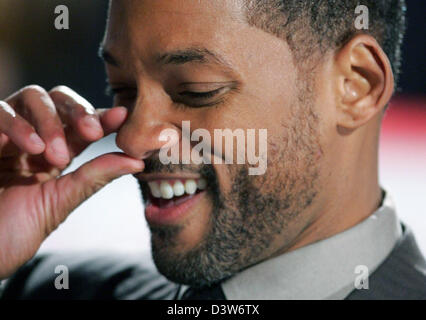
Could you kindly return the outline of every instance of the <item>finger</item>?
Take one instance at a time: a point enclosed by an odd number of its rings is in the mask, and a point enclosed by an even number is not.
[[[76,171],[63,176],[56,180],[47,181],[43,186],[44,203],[47,207],[46,209],[48,220],[46,224],[49,233],[54,229],[66,218],[68,214],[83,202],[103,187],[115,179],[127,174],[132,174],[143,171],[144,165],[143,161],[131,158],[123,153],[110,153],[101,156],[85,164]]]
[[[96,110],[99,116],[105,135],[108,135],[112,133],[117,131],[123,124],[127,118],[128,112],[125,107],[116,107],[109,109],[98,109]]]
[[[101,139],[103,136],[103,130],[98,115],[95,111],[94,107],[85,99],[69,88],[65,86],[57,86],[50,91],[49,94],[55,104],[61,119],[72,127],[81,139],[91,142]]]
[[[0,132],[7,136],[7,138],[3,137],[1,147],[3,149],[10,139],[14,144],[24,152],[32,154],[37,154],[42,153],[45,149],[45,144],[29,123],[13,110],[11,106],[6,101],[0,101]]]
[[[117,131],[122,125],[126,119],[128,113],[126,108],[122,107],[116,107],[111,109],[96,109],[95,111],[97,115],[103,129],[103,133],[105,136]],[[66,127],[65,130],[70,150],[71,157],[74,157],[80,154],[88,145],[87,141],[83,140],[77,136],[70,133],[68,133],[71,129]]]
[[[117,131],[122,125],[126,119],[128,113],[126,108],[122,107],[116,107],[109,109],[94,109],[100,122],[105,136]],[[65,130],[70,150],[71,157],[74,157],[80,154],[87,147],[88,143],[76,136],[68,133],[70,130],[70,128],[65,128]]]
[[[54,103],[46,91],[39,86],[32,85],[24,88],[10,98],[9,103],[15,111],[31,122],[39,135],[46,144],[45,155],[46,160],[53,165],[60,167],[64,167],[69,163],[70,158],[64,132],[63,125],[56,110]]]

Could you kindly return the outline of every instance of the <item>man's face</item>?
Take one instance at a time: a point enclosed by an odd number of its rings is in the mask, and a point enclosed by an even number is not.
[[[152,232],[153,257],[159,271],[172,280],[196,286],[218,281],[292,246],[302,231],[311,223],[315,216],[322,155],[317,100],[312,83],[305,75],[298,71],[286,42],[247,24],[240,1],[168,0],[146,0],[125,1],[113,0],[105,42],[107,69],[110,84],[116,93],[113,104],[128,107],[129,116],[117,136],[117,145],[133,157],[145,158],[146,170],[137,176],[145,203],[147,220]],[[159,140],[164,129],[176,130],[182,139],[182,121],[190,121],[191,130],[206,129],[213,138],[215,129],[255,129],[257,136],[260,129],[267,129],[267,171],[262,175],[248,175],[249,164],[216,164],[163,165],[159,160],[159,150],[166,143]],[[206,179],[207,188],[198,188],[194,195],[176,196],[169,200],[156,199],[147,182],[173,186],[178,180],[185,185],[188,179]],[[211,158],[218,151],[212,145]]]

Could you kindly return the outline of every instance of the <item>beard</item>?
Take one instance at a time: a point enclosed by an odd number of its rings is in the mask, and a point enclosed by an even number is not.
[[[290,246],[300,232],[310,223],[309,219],[301,218],[301,214],[313,201],[318,193],[317,183],[320,164],[317,155],[322,153],[319,141],[318,118],[311,108],[305,106],[294,109],[290,126],[282,125],[286,135],[279,143],[270,141],[268,150],[274,149],[272,157],[268,154],[268,170],[263,176],[250,176],[248,172],[249,166],[243,165],[227,165],[228,180],[233,181],[230,191],[225,193],[221,190],[215,169],[212,165],[164,165],[157,159],[147,159],[145,169],[146,173],[187,172],[196,173],[208,181],[207,195],[212,205],[212,209],[209,216],[209,227],[201,242],[194,248],[185,252],[175,251],[177,237],[185,226],[150,226],[152,254],[158,271],[171,281],[196,287],[207,286],[222,281],[247,268],[264,260],[280,249]],[[147,195],[148,189],[145,183],[140,183],[142,195]],[[279,249],[273,248],[273,242],[279,238],[281,242]],[[294,224],[300,225],[295,230]]]

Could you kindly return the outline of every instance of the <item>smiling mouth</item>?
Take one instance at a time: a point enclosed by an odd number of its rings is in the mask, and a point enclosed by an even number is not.
[[[161,208],[167,208],[176,206],[190,199],[195,195],[204,191],[207,187],[207,183],[205,179],[199,178],[201,179],[166,179],[152,180],[148,182],[149,190],[149,203]]]
[[[199,201],[206,194],[207,184],[207,180],[200,178],[170,178],[163,176],[147,179],[143,182],[149,187],[144,190],[146,190],[145,216],[148,222],[152,224],[160,225],[167,224],[174,224],[182,222],[191,212],[195,212],[194,209]]]

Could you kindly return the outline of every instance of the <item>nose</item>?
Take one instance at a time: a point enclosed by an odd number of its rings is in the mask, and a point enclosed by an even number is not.
[[[180,130],[178,126],[173,123],[174,118],[169,96],[152,91],[143,94],[143,99],[139,93],[135,104],[126,121],[117,133],[116,142],[117,146],[127,154],[132,157],[139,159],[146,159],[158,151],[165,146],[169,147],[179,142]],[[176,136],[170,139],[170,129],[176,132]],[[165,131],[167,138],[165,140]]]

